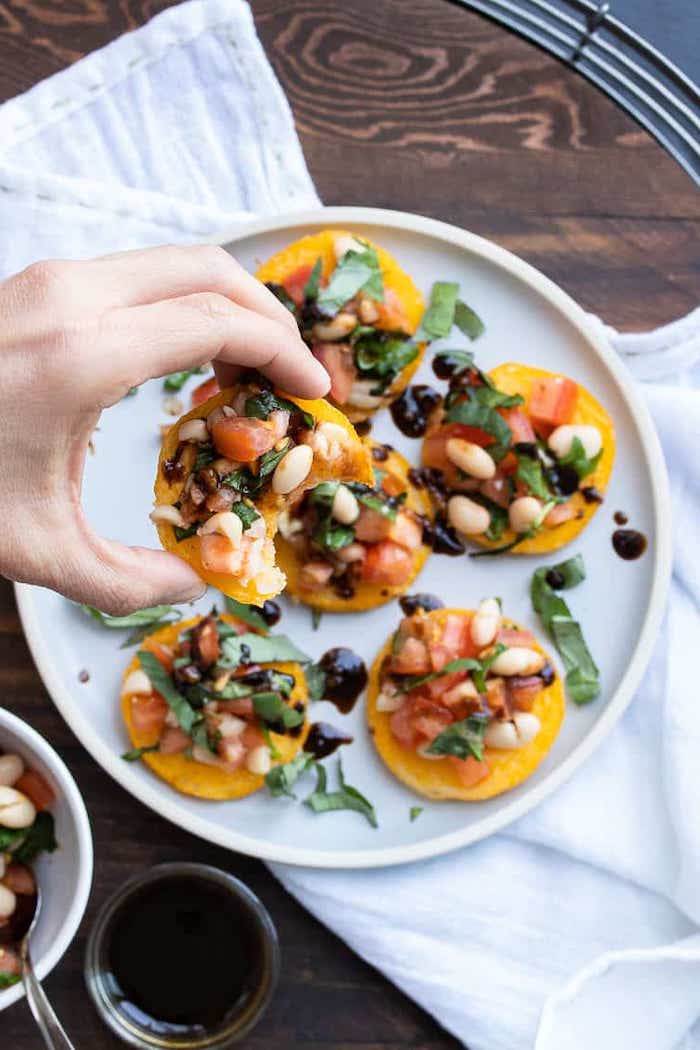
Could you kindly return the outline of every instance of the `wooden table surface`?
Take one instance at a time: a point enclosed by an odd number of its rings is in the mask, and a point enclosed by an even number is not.
[[[418,212],[458,224],[490,238],[533,263],[588,308],[624,330],[644,330],[679,316],[697,305],[700,262],[700,196],[690,180],[646,133],[587,83],[538,50],[478,16],[437,0],[252,0],[261,39],[290,100],[311,172],[325,203],[373,205]],[[85,932],[100,901],[136,869],[167,860],[195,859],[228,868],[249,883],[267,904],[279,929],[284,957],[282,982],[269,1012],[244,1047],[367,1049],[413,1046],[445,1050],[458,1044],[288,897],[260,863],[201,842],[158,818],[115,785],[83,750],[52,707],[23,640],[10,585],[0,584],[1,701],[41,731],[58,749],[74,773],[92,814],[96,851],[95,890],[82,932],[46,986],[79,1048],[116,1048],[87,1002],[81,974]],[[0,101],[9,98],[169,6],[167,0],[0,0]],[[0,1045],[13,1050],[31,1050],[40,1044],[23,1003],[1,1016]]]

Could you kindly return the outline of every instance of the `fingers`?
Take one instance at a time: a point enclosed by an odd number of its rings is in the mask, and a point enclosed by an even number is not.
[[[220,295],[197,294],[172,300],[112,311],[104,319],[103,330],[93,349],[86,348],[91,357],[89,372],[96,392],[103,392],[112,382],[114,399],[122,395],[129,386],[182,369],[216,360],[218,365],[235,366],[260,370],[274,383],[301,397],[312,398],[323,396],[329,388],[329,377],[301,339],[297,331],[234,303]]]
[[[141,305],[201,292],[212,292],[225,296],[244,308],[257,312],[294,330],[296,325],[293,315],[265,286],[250,274],[223,248],[213,245],[193,245],[189,246],[164,246],[148,249],[119,253],[96,259],[88,264],[105,297],[105,307]]]

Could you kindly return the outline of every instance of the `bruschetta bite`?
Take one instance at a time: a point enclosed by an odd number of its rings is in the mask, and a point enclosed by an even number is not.
[[[289,645],[286,639],[247,633],[250,629],[232,616],[216,613],[167,626],[149,635],[126,669],[121,686],[121,709],[133,749],[124,756],[127,760],[142,760],[160,777],[182,793],[208,799],[239,799],[259,789],[273,765],[290,761],[303,746],[308,730],[306,715],[308,693],[302,667],[296,661],[256,659],[256,655],[274,655],[276,645],[283,654]]]
[[[434,799],[482,800],[503,793],[524,781],[544,759],[560,729],[564,711],[564,689],[548,657],[530,632],[503,617],[497,599],[486,599],[476,611],[440,608],[427,611],[420,608],[405,618],[377,657],[370,675],[367,710],[370,732],[380,757],[395,776],[419,794]]]
[[[289,504],[293,505],[304,491],[330,479],[370,484],[373,477],[369,454],[345,416],[324,400],[306,401],[286,396],[255,374],[195,407],[175,424],[164,436],[155,485],[155,506],[151,515],[164,548],[186,560],[204,580],[235,600],[258,605],[280,593],[285,585],[284,573],[275,565],[274,537],[280,512]]]
[[[451,354],[454,365],[448,394],[432,415],[422,449],[422,465],[432,473],[432,491],[439,496],[440,512],[458,536],[490,549],[484,553],[540,554],[556,550],[571,542],[590,521],[603,498],[610,478],[615,454],[615,430],[609,414],[587,390],[568,377],[522,364],[502,364],[486,375],[473,366],[467,354],[461,365],[458,354]]]
[[[425,306],[420,291],[389,253],[362,235],[340,230],[325,230],[302,238],[275,255],[259,268],[256,276],[281,299],[295,315],[304,339],[331,376],[330,400],[342,409],[353,422],[364,420],[393,399],[403,390],[418,367],[426,344],[414,339]]]
[[[430,550],[424,539],[424,527],[430,522],[431,504],[425,491],[416,487],[410,480],[410,466],[403,456],[388,446],[370,442],[374,468],[374,484],[325,482],[304,494],[296,505],[283,513],[277,538],[278,564],[287,576],[287,590],[291,597],[318,610],[334,612],[361,611],[376,607],[405,592],[421,570]]]

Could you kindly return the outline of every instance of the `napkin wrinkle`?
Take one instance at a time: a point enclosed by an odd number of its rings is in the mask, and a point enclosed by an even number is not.
[[[697,985],[693,983],[700,911],[700,856],[697,704],[685,682],[688,654],[697,648],[700,593],[700,459],[694,454],[700,429],[700,394],[690,386],[700,379],[700,309],[650,334],[623,334],[593,318],[636,377],[654,381],[642,389],[657,425],[670,471],[675,549],[669,612],[636,700],[590,761],[551,797],[505,832],[457,852],[409,866],[351,872],[269,867],[299,901],[473,1050],[525,1050],[536,1042],[536,1050],[619,1050],[620,1044],[644,1050],[700,1050]],[[303,157],[289,105],[258,40],[249,6],[240,0],[192,0],[157,15],[147,26],[123,37],[0,107],[0,278],[43,256],[85,257],[133,247],[208,239],[255,216],[315,207],[319,202]],[[636,1003],[652,1002],[651,986],[662,989],[664,1016],[642,1017]]]

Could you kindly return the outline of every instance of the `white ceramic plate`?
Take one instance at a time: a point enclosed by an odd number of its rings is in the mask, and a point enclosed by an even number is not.
[[[661,453],[649,416],[630,379],[583,311],[564,293],[530,266],[485,240],[448,225],[412,215],[371,209],[333,208],[256,223],[221,239],[248,269],[302,234],[328,226],[347,227],[378,241],[394,254],[427,294],[434,279],[455,280],[486,324],[486,332],[475,346],[482,369],[518,359],[568,374],[589,388],[614,417],[618,436],[617,458],[607,499],[583,535],[553,561],[581,551],[590,577],[568,597],[602,672],[602,696],[585,708],[569,704],[563,729],[544,763],[530,779],[508,794],[477,804],[424,802],[395,780],[377,758],[365,729],[363,702],[348,717],[339,716],[330,705],[320,704],[314,715],[341,724],[356,736],[343,755],[346,777],[375,803],[380,825],[377,831],[351,811],[318,816],[299,803],[269,798],[264,790],[240,802],[206,802],[178,795],[140,764],[127,764],[118,757],[128,744],[118,710],[118,681],[128,653],[119,650],[120,637],[99,627],[53,592],[17,587],[23,624],[39,670],[60,711],[99,764],[135,796],[173,822],[213,842],[266,859],[324,867],[368,867],[404,862],[442,853],[489,835],[529,810],[562,783],[597,746],[629,703],[646,665],[663,609],[670,562],[667,484]],[[103,533],[134,544],[154,544],[154,531],[148,521],[158,444],[158,424],[164,421],[162,384],[155,381],[105,414],[86,471],[85,502],[89,517]],[[483,596],[502,595],[507,613],[542,634],[527,597],[529,580],[540,559],[517,557],[473,560],[431,556],[413,589],[438,593],[449,606],[471,607]],[[334,645],[351,645],[369,663],[397,622],[399,610],[396,603],[361,615],[326,615],[314,633],[308,608],[285,604],[281,629],[315,657]],[[649,551],[637,562],[623,562],[612,550],[613,512],[621,509],[649,539]],[[374,421],[373,436],[391,443],[417,463],[421,442],[404,439],[385,411]],[[417,381],[434,382],[428,356]],[[425,805],[419,820],[409,822],[410,806]],[[82,667],[91,672],[88,684],[77,681]]]

